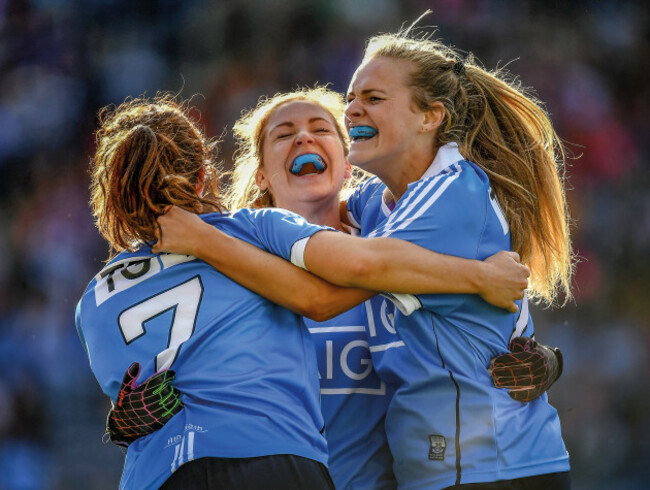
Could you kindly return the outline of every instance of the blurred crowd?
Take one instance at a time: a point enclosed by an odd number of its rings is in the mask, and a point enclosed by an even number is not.
[[[392,32],[430,8],[434,11],[420,25],[438,27],[435,36],[473,54],[487,67],[505,66],[542,99],[569,151],[568,198],[574,220],[573,241],[580,259],[575,278],[575,299],[563,308],[535,308],[538,339],[560,347],[565,357],[564,375],[548,395],[560,413],[576,489],[642,488],[650,478],[650,384],[646,374],[650,367],[650,264],[650,83],[650,9],[644,1],[598,1],[546,2],[503,0],[240,0],[234,1],[0,0],[0,489],[116,489],[123,460],[121,449],[101,441],[109,402],[95,382],[74,327],[75,305],[86,285],[108,257],[107,247],[94,227],[88,205],[88,169],[98,108],[128,97],[168,90],[190,100],[207,134],[222,137],[223,170],[230,169],[233,146],[228,130],[243,108],[253,106],[259,96],[319,82],[343,93],[370,34]]]

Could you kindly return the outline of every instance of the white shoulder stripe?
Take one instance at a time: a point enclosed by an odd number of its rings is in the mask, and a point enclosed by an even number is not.
[[[441,186],[437,190],[418,210],[414,215],[409,218],[402,221],[400,225],[390,232],[397,231],[403,229],[416,219],[426,212],[439,198],[444,192],[451,184],[455,180],[459,177],[459,174],[456,174],[445,180]]]
[[[427,182],[423,180],[418,182],[415,188],[405,199],[398,210],[393,211],[383,227],[389,229],[393,224],[402,214],[407,213],[423,198],[428,189],[432,184],[430,181],[424,191],[420,192],[420,188]],[[372,232],[369,237],[376,235],[376,232]],[[410,201],[414,199],[416,200],[412,203]]]
[[[405,228],[411,223],[425,213],[440,197],[444,192],[462,173],[462,168],[456,164],[452,166],[458,170],[456,173],[439,175],[432,180],[419,195],[417,199],[402,212],[400,214],[400,220],[397,226],[391,227],[394,223],[387,223],[382,231],[381,236],[388,236],[394,232]],[[441,179],[445,179],[442,183],[428,199],[425,203],[421,205],[415,210],[416,205],[439,183]]]

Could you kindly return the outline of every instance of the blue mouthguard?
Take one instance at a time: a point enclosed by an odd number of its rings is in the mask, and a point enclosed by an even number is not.
[[[367,126],[356,126],[349,129],[349,136],[353,139],[357,138],[362,137],[370,138],[376,135],[378,131],[374,128]]]
[[[312,163],[317,171],[321,171],[325,170],[326,166],[322,159],[319,155],[315,154],[304,154],[297,157],[294,160],[290,169],[290,172],[294,174],[299,174],[304,165],[308,163]]]

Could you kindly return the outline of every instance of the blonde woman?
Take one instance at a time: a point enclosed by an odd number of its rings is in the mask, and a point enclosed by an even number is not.
[[[366,183],[347,203],[348,216],[363,236],[400,238],[435,251],[479,259],[499,250],[515,250],[532,271],[528,296],[552,303],[560,293],[570,298],[570,278],[573,265],[562,173],[563,149],[541,105],[497,72],[488,72],[439,42],[405,33],[377,36],[369,40],[362,63],[352,78],[347,95],[346,124],[352,137],[349,162],[379,177]],[[398,484],[404,488],[442,488],[525,489],[569,488],[569,458],[562,439],[558,415],[545,396],[526,404],[516,403],[501,390],[494,390],[484,367],[518,335],[533,336],[533,326],[525,297],[517,314],[493,308],[475,296],[421,295],[403,298],[402,304],[417,308],[409,317],[396,312],[396,337],[383,343],[370,343],[375,370],[396,389],[386,417],[386,429]],[[311,261],[306,249],[307,269],[326,278],[325,271]],[[380,305],[374,305],[373,316],[380,315]]]

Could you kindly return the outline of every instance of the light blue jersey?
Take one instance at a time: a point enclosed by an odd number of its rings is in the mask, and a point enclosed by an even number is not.
[[[397,488],[392,471],[392,459],[388,446],[384,425],[385,416],[391,393],[374,371],[368,348],[366,304],[362,304],[324,323],[305,320],[314,341],[318,360],[321,388],[321,406],[325,423],[329,454],[329,472],[338,490],[387,490]]]
[[[437,489],[459,484],[498,481],[569,470],[568,454],[562,440],[559,417],[545,395],[525,405],[510,398],[507,391],[494,388],[487,369],[491,358],[505,352],[510,338],[534,333],[526,302],[520,304],[520,313],[514,314],[488,304],[475,295],[429,295],[410,297],[398,295],[400,310],[419,308],[408,317],[379,297],[372,301],[374,318],[390,318],[396,327],[393,336],[369,338],[373,361],[379,376],[396,390],[387,412],[386,430],[394,461],[394,471],[401,488]],[[437,252],[481,260],[501,250],[511,249],[509,229],[484,172],[461,156],[454,143],[441,147],[430,168],[419,181],[412,183],[392,211],[382,201],[383,186],[376,179],[367,184],[348,202],[348,209],[364,236],[379,236],[403,239]]]
[[[327,464],[327,452],[319,401],[319,384],[315,350],[311,337],[301,318],[235,283],[204,262],[191,257],[168,254],[154,255],[146,245],[134,253],[122,253],[109,263],[90,283],[77,308],[77,326],[81,340],[88,353],[92,370],[105,393],[115,401],[125,371],[134,360],[142,364],[141,382],[156,371],[170,368],[176,371],[175,384],[182,393],[184,408],[157,432],[137,440],[128,449],[120,489],[157,489],[182,464],[203,457],[252,457],[276,454],[293,454]],[[294,243],[323,229],[287,211],[268,209],[254,211],[245,209],[234,213],[203,215],[204,220],[227,233],[287,259]]]

